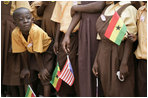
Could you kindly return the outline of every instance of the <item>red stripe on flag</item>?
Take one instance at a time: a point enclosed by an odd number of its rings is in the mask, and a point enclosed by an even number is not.
[[[32,92],[31,97],[35,97],[35,96]]]
[[[68,75],[67,79],[65,81],[68,82],[70,76],[70,73]],[[70,71],[69,71],[70,72]]]
[[[68,84],[71,84],[72,81],[74,77],[73,78],[73,74],[71,74],[71,77],[69,79]]]
[[[59,91],[62,81],[63,80],[59,78],[55,89],[56,89],[57,93]]]
[[[68,70],[68,66],[66,66],[64,71],[63,72],[60,76],[63,80],[65,76],[65,74],[66,74]]]
[[[66,62],[63,69],[62,69],[61,73],[66,69],[64,68],[68,66],[66,66],[68,61],[67,59]]]
[[[73,82],[74,84],[74,79],[73,77],[70,85],[72,86]]]
[[[65,77],[62,79],[66,80],[68,75],[70,74],[70,72],[67,68],[67,71]]]
[[[58,76],[61,77],[63,77],[63,75],[67,69],[68,66],[65,65],[61,72]]]
[[[108,38],[110,38],[111,35],[117,22],[119,18],[119,16],[117,12],[116,11],[112,18],[110,22],[108,27],[107,28],[106,33],[105,31],[105,36]]]

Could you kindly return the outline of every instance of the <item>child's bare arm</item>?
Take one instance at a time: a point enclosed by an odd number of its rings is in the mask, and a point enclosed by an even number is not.
[[[25,78],[27,75],[28,79],[30,76],[30,72],[28,66],[28,56],[27,51],[22,53],[21,52],[21,57],[23,64],[23,70],[21,72],[20,76],[21,78]]]
[[[35,53],[36,60],[39,66],[38,66],[40,70],[39,75],[38,73],[38,77],[43,79],[44,80],[48,79],[49,74],[47,69],[45,68],[43,64],[43,60],[41,54],[39,53]]]
[[[97,1],[99,2],[95,2],[83,5],[74,5],[71,10],[72,11],[79,12],[93,13],[94,12],[101,12],[105,6],[105,1]],[[73,13],[74,12],[72,12],[72,13]],[[72,14],[72,16],[73,16],[73,15]]]
[[[127,65],[129,57],[132,51],[133,43],[130,39],[126,39],[125,46],[124,45],[125,49],[124,47],[124,52],[123,56],[120,67],[120,77],[122,80],[122,74],[126,79],[126,77],[128,74],[128,65]]]
[[[76,13],[73,17],[68,29],[62,43],[62,46],[64,50],[66,53],[70,52],[69,48],[70,46],[70,34],[78,23],[79,23],[81,17],[81,13]]]
[[[59,42],[60,30],[60,25],[61,24],[57,23],[57,27],[55,40],[53,47],[54,53],[57,54],[58,52],[58,46]]]

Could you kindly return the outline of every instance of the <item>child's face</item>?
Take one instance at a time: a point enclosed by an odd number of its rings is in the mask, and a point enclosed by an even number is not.
[[[31,13],[27,10],[21,10],[17,16],[15,20],[16,24],[20,29],[22,33],[29,33],[32,23],[32,18]]]

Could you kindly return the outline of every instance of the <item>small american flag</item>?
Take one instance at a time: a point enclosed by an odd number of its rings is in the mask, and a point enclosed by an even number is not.
[[[65,64],[62,70],[58,75],[59,79],[60,78],[70,86],[72,86],[74,82],[74,76],[73,71],[70,60],[68,55],[67,54],[67,59]]]

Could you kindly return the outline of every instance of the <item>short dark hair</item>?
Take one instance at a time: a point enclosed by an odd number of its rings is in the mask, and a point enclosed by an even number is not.
[[[26,8],[22,7],[19,8],[15,10],[14,10],[13,14],[13,18],[15,21],[17,16],[22,10],[26,10],[30,12],[30,10]]]

